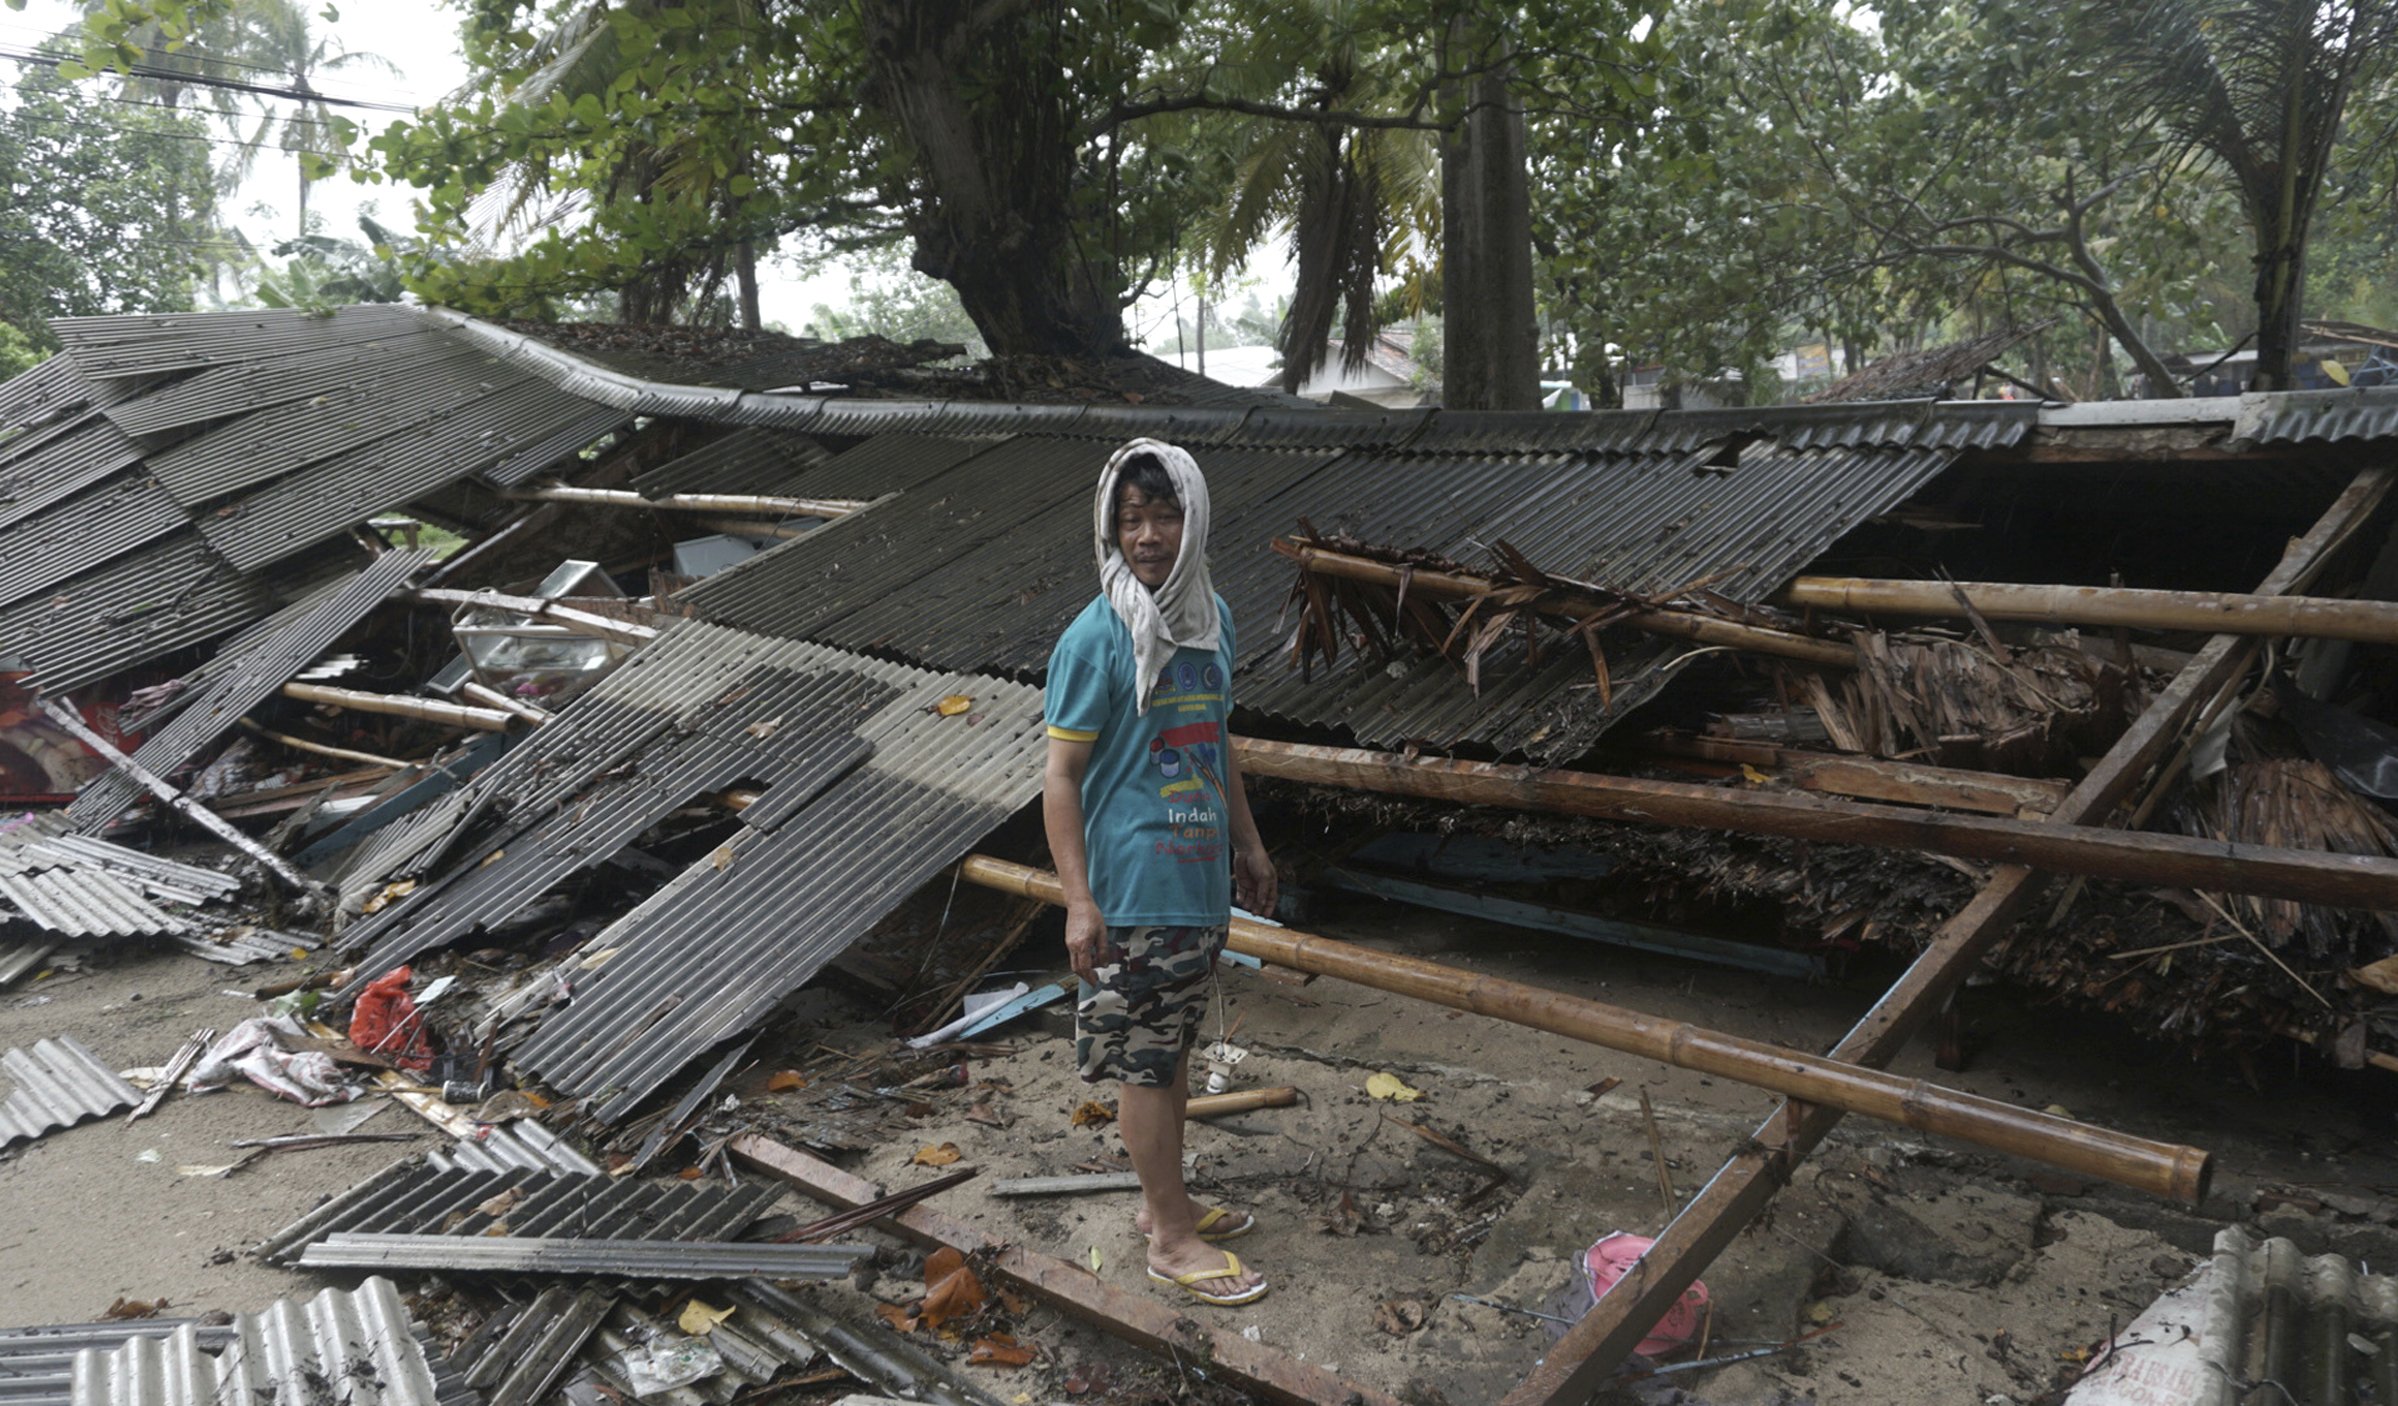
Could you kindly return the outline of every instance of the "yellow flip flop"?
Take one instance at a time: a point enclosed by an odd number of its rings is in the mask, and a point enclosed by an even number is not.
[[[1245,1211],[1235,1211],[1220,1207],[1211,1207],[1200,1216],[1196,1224],[1196,1233],[1200,1239],[1213,1244],[1238,1238],[1247,1234],[1256,1227],[1255,1216]]]
[[[1239,1306],[1253,1302],[1265,1296],[1269,1290],[1269,1284],[1262,1280],[1247,1290],[1231,1294],[1211,1293],[1197,1286],[1202,1283],[1221,1278],[1238,1278],[1243,1272],[1241,1263],[1236,1255],[1229,1251],[1223,1251],[1225,1263],[1222,1268],[1211,1268],[1171,1277],[1152,1266],[1148,1270],[1149,1277],[1156,1282],[1177,1287],[1201,1302],[1216,1306]]]

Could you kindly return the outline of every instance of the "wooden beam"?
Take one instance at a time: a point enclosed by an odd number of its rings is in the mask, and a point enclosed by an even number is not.
[[[255,860],[304,895],[320,900],[332,898],[331,889],[302,873],[274,853],[128,755],[90,727],[75,710],[57,699],[43,698],[37,704],[44,714],[166,805]]]
[[[2199,1149],[2137,1138],[2008,1104],[1597,1001],[1237,917],[1230,924],[1229,947],[1261,961],[1388,991],[1797,1097],[1808,1097],[1899,1125],[1938,1133],[2187,1202],[2200,1200],[2209,1179],[2209,1156]],[[976,854],[960,870],[967,881],[1063,906],[1063,889],[1053,874]]]
[[[1209,1326],[1174,1301],[1148,1292],[1126,1292],[1076,1265],[1013,1244],[926,1205],[916,1205],[889,1219],[890,1228],[921,1247],[947,1246],[983,1261],[1002,1280],[1097,1328],[1151,1352],[1205,1363],[1211,1375],[1262,1400],[1293,1406],[1401,1406],[1395,1397],[1337,1376],[1233,1330]],[[740,1134],[727,1145],[732,1155],[747,1165],[783,1178],[814,1198],[845,1210],[875,1200],[881,1192],[872,1183],[798,1150],[755,1134]]]
[[[1842,1114],[1821,1105],[1790,1101],[1779,1107],[1667,1227],[1648,1251],[1504,1398],[1500,1406],[1577,1406],[1611,1375],[1695,1279],[1764,1208],[1799,1163],[1835,1126]],[[1982,956],[2040,891],[2040,874],[2012,864],[1996,872],[1833,1051],[1833,1057],[1878,1067],[1887,1064],[1977,966]],[[2254,641],[2219,635],[2158,696],[2059,807],[2060,823],[2103,823],[2172,744],[2199,704],[2251,665],[2259,649]],[[2382,509],[2398,475],[2378,465],[2360,474],[2258,588],[2260,594],[2301,593]]]
[[[1671,756],[1685,756],[1781,771],[1794,786],[1821,793],[2010,816],[2051,813],[2071,788],[2066,782],[1809,751],[1763,741],[1666,732],[1643,737],[1637,745]]]
[[[1970,611],[1988,619],[2077,628],[2123,628],[2198,633],[2334,639],[2373,644],[2398,644],[2398,603],[2243,593],[2156,590],[2104,587],[1821,577],[1800,577],[1778,599],[1794,608],[1939,618],[1966,618]]]
[[[1610,621],[1643,632],[1835,667],[1855,667],[1859,658],[1854,646],[1721,619],[1692,611],[1635,608]],[[1517,584],[1504,585],[1467,575],[1402,567],[1280,539],[1273,542],[1274,549],[1298,562],[1303,570],[1448,599],[1468,599],[1530,588]],[[1530,603],[1532,608],[1550,616],[1579,622],[1596,612],[1620,610],[1622,602],[1565,582],[1556,582]]]
[[[506,732],[516,719],[508,712],[493,708],[474,707],[435,700],[385,694],[295,682],[283,685],[281,695],[297,700],[361,712],[404,717],[442,725],[497,732]]]
[[[659,631],[653,627],[578,608],[564,599],[516,596],[492,591],[471,591],[441,588],[421,588],[408,593],[410,599],[427,604],[460,605],[483,607],[525,615],[581,633],[637,646],[655,638]]]
[[[480,705],[501,710],[535,725],[543,725],[553,720],[556,714],[537,706],[509,696],[472,680],[460,684],[459,693]]]
[[[1604,819],[1920,851],[2132,882],[2291,898],[2305,902],[2372,909],[2398,909],[2398,859],[2238,844],[2189,837],[1977,815],[1956,815],[1822,797],[1466,761],[1234,737],[1234,754],[1243,773],[1340,788]]]
[[[713,494],[676,494],[652,499],[630,490],[552,486],[510,491],[505,496],[513,500],[606,507],[771,517],[809,517],[832,518],[846,515],[869,505],[866,501],[759,495]]]
[[[417,764],[365,752],[328,745],[270,730],[245,717],[239,720],[239,726],[255,735],[292,749],[339,760],[359,762],[388,771],[406,770]]]

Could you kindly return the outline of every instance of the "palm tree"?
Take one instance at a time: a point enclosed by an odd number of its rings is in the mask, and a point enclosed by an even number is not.
[[[316,30],[307,11],[295,0],[235,0],[228,18],[230,57],[250,65],[253,78],[271,74],[302,95],[288,111],[276,112],[263,103],[243,146],[233,148],[232,178],[236,183],[247,176],[258,152],[271,142],[295,159],[298,169],[297,234],[306,237],[310,188],[324,170],[347,163],[350,125],[317,96],[313,80],[325,74],[364,68],[393,77],[402,76],[398,67],[382,55],[345,49],[334,35]]]
[[[2398,0],[2079,0],[2064,17],[2093,41],[2112,80],[2123,84],[2158,131],[2228,177],[2240,200],[2253,240],[2258,337],[2254,390],[2286,389],[2299,332],[2307,239],[2349,98],[2389,76],[2398,46]]]

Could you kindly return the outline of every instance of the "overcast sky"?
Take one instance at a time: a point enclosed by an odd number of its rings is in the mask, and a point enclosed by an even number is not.
[[[340,18],[329,23],[312,13],[315,22],[330,29],[343,50],[381,55],[400,71],[395,75],[364,64],[326,73],[315,85],[326,95],[423,106],[438,102],[464,84],[467,68],[458,46],[459,11],[434,0],[337,0]],[[297,181],[296,161],[276,149],[260,150],[251,177],[228,204],[227,215],[258,247],[265,248],[293,234]],[[362,212],[401,229],[413,227],[408,189],[360,184],[341,174],[311,189],[311,210],[323,216],[322,232],[338,237],[360,238],[357,220]],[[761,269],[761,304],[766,319],[799,332],[818,303],[840,306],[848,300],[848,271],[834,266],[806,276],[778,261]],[[80,9],[72,0],[31,0],[23,12],[0,8],[0,45],[29,48],[79,21]],[[1154,295],[1126,312],[1127,333],[1172,356],[1175,308],[1170,296]],[[372,131],[397,118],[396,114],[360,110],[350,114]],[[1278,257],[1259,261],[1268,281],[1288,282]],[[0,81],[13,81],[12,65],[0,64]]]

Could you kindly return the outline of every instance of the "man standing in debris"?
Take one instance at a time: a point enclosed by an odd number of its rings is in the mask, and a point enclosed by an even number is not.
[[[1067,899],[1067,944],[1081,990],[1077,1008],[1076,1062],[1085,1082],[1118,1081],[1120,1131],[1142,1187],[1150,1276],[1209,1304],[1250,1303],[1267,1293],[1267,1281],[1217,1244],[1254,1228],[1248,1212],[1198,1205],[1185,1188],[1182,1163],[1190,1058],[1227,933],[1234,883],[1247,910],[1271,914],[1277,886],[1227,740],[1235,636],[1228,610],[1213,590],[1206,558],[1209,504],[1205,482],[1188,452],[1157,440],[1135,439],[1114,453],[1100,477],[1093,520],[1101,593],[1063,633],[1049,661],[1045,708],[1049,746],[1044,795],[1046,834]]]

